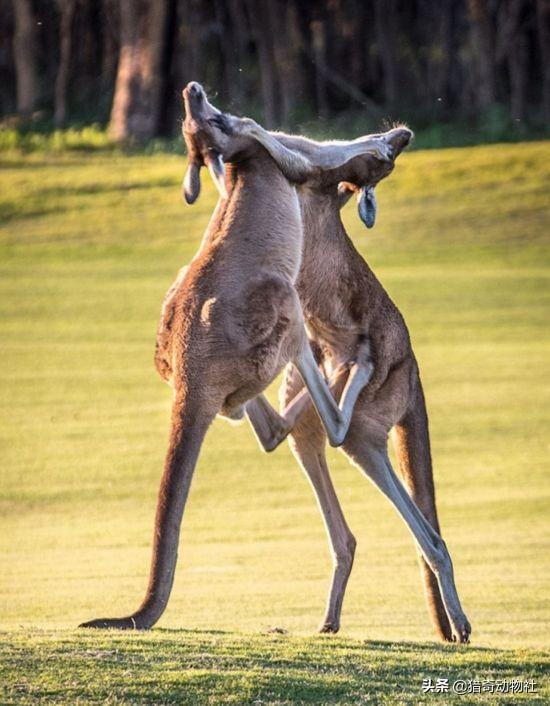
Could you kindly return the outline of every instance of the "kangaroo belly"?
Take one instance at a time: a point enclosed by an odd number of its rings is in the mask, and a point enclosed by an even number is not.
[[[302,325],[296,295],[291,284],[276,276],[261,276],[249,282],[242,297],[222,308],[230,313],[224,322],[226,337],[233,354],[220,360],[220,378],[225,377],[233,381],[222,407],[222,414],[231,418],[240,413],[238,408],[264,390],[277,376],[288,362],[296,356],[300,342],[298,326]]]
[[[267,353],[277,342],[296,315],[296,306],[297,298],[290,283],[277,275],[262,275],[252,278],[236,296],[224,303],[222,324],[226,338],[237,353],[242,353],[254,357],[258,354]]]

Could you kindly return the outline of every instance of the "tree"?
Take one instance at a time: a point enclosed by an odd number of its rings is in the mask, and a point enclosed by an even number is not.
[[[327,64],[326,59],[326,29],[323,19],[315,19],[310,26],[313,54],[315,66],[315,84],[317,111],[318,116],[323,119],[327,119],[329,114],[327,86],[326,71],[324,70]]]
[[[496,72],[495,49],[495,24],[491,14],[488,0],[467,0],[470,14],[472,44],[476,74],[476,95],[479,109],[485,110],[496,102]]]
[[[277,87],[275,71],[275,65],[271,43],[270,30],[266,31],[265,24],[270,22],[266,4],[267,0],[247,0],[247,10],[258,57],[259,72],[265,123],[268,128],[274,127],[277,122]]]
[[[190,80],[200,80],[223,108],[256,116],[256,110],[261,109],[266,126],[294,128],[297,120],[306,123],[315,115],[327,120],[349,112],[367,114],[374,130],[386,115],[412,121],[415,125],[467,118],[486,119],[486,110],[498,101],[509,104],[511,118],[537,126],[542,112],[550,125],[550,0],[359,0],[142,0],[0,0],[0,117],[16,109],[22,115],[30,115],[38,106],[50,111],[58,128],[71,121],[70,107],[81,117],[109,122],[110,133],[116,140],[145,139],[161,134],[172,134],[181,116],[181,88]]]
[[[394,105],[397,97],[397,73],[396,48],[396,4],[395,0],[376,0],[375,5],[375,13],[377,44],[379,54],[382,66],[382,71],[385,101],[389,106]]]
[[[550,0],[537,0],[537,19],[538,37],[540,49],[543,78],[542,83],[542,97],[543,107],[546,124],[550,124]]]
[[[246,45],[248,38],[246,15],[246,10],[242,0],[227,0],[226,4],[228,16],[232,27],[231,39],[233,42],[233,49],[234,55],[232,63],[231,71],[232,93],[237,103],[241,103],[245,95],[245,78],[246,56],[247,54]]]
[[[115,88],[109,126],[109,132],[115,140],[122,141],[132,137],[142,140],[153,137],[157,132],[162,104],[164,79],[162,72],[168,40],[168,21],[170,0],[119,0],[120,18],[120,49]]]
[[[443,0],[441,4],[441,35],[443,59],[442,71],[440,75],[438,83],[441,96],[445,102],[445,106],[453,106],[457,100],[461,83],[457,25],[458,13],[458,4],[457,0]]]
[[[506,0],[503,6],[504,17],[503,21],[505,28],[503,46],[507,62],[510,85],[510,97],[511,115],[514,120],[522,121],[525,115],[526,82],[527,78],[527,40],[523,18],[526,0]]]
[[[56,128],[64,127],[66,121],[67,103],[67,93],[70,74],[72,42],[72,27],[76,4],[76,0],[58,0],[58,4],[60,11],[60,57],[55,86],[55,98],[54,123]]]
[[[13,47],[15,65],[17,98],[16,100],[17,112],[24,116],[30,115],[35,108],[38,100],[38,89],[36,59],[36,37],[35,28],[36,24],[33,12],[31,0],[12,0],[15,25]]]

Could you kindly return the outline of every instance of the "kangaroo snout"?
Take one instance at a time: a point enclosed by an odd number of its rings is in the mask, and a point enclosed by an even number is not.
[[[207,106],[206,95],[203,88],[198,82],[192,81],[184,88],[182,94],[185,106],[186,115],[195,119],[201,116]]]
[[[410,143],[414,136],[413,132],[409,128],[403,127],[397,127],[386,133],[385,140],[391,145],[393,153],[393,158],[397,157]]]
[[[186,86],[183,91],[183,97],[186,98],[186,97],[201,98],[204,96],[204,91],[202,87],[199,83],[195,81],[191,81]]]

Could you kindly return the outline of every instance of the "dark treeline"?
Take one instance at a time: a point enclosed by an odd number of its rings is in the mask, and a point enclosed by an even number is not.
[[[0,93],[2,116],[20,115],[20,122],[42,121],[60,127],[73,123],[106,122],[114,139],[144,138],[175,133],[181,113],[181,89],[188,80],[198,79],[212,91],[222,105],[237,112],[250,112],[269,126],[291,126],[315,118],[320,120],[360,112],[376,123],[385,117],[405,118],[425,125],[456,120],[481,120],[497,107],[512,125],[547,125],[550,121],[550,0],[250,0],[0,0]]]

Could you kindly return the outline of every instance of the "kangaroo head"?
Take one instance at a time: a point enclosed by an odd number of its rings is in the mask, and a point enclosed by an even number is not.
[[[185,110],[185,118],[182,128],[183,136],[187,147],[189,164],[184,179],[182,189],[186,203],[193,204],[199,196],[201,186],[200,177],[200,169],[206,164],[222,198],[227,198],[223,161],[220,151],[210,138],[210,131],[209,122],[219,111],[214,106],[210,104],[202,87],[196,82],[190,82],[183,91],[183,95]]]
[[[242,119],[222,113],[209,102],[202,86],[196,82],[190,82],[183,91],[185,114],[182,130],[188,151],[189,164],[183,183],[183,193],[187,203],[194,203],[200,192],[200,168],[206,165],[222,198],[227,198],[224,162],[235,162],[253,156],[262,146],[243,130],[235,127],[247,123],[249,119]]]
[[[341,167],[335,176],[340,177],[338,189],[342,206],[353,193],[357,194],[359,216],[368,228],[372,228],[375,222],[377,207],[375,193],[375,188],[378,183],[392,172],[395,165],[395,160],[412,139],[413,135],[412,131],[405,127],[401,126],[382,133],[371,135],[360,139],[378,139],[388,147],[389,161],[382,161],[367,153],[354,157]]]

